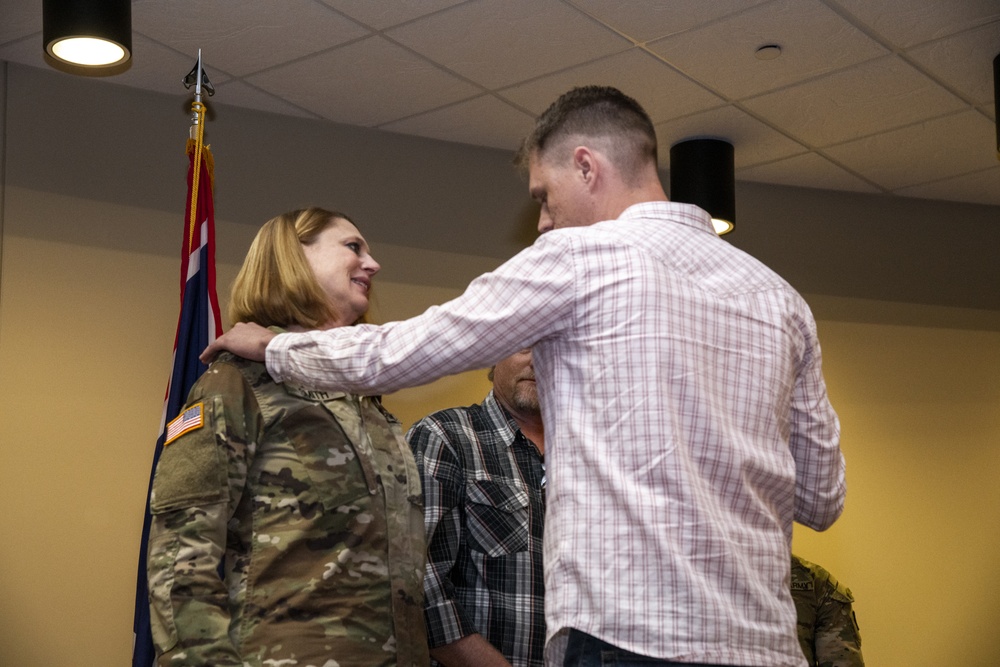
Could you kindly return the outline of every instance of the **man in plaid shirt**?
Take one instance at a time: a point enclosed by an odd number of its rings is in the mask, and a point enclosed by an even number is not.
[[[502,360],[489,372],[494,388],[481,404],[437,412],[416,423],[408,433],[423,483],[428,550],[425,583],[425,611],[432,658],[443,665],[541,667],[545,639],[542,539],[544,510],[544,437],[530,348]]]

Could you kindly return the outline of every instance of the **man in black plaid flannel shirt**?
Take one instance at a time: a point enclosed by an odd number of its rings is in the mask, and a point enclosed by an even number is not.
[[[542,538],[545,507],[544,437],[530,348],[502,360],[489,373],[494,388],[481,404],[440,411],[417,422],[407,434],[420,470],[424,492],[428,558],[425,580],[425,609],[431,654],[438,665],[542,667],[545,636]]]

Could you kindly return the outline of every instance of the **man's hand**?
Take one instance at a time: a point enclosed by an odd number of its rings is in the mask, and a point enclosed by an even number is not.
[[[255,361],[265,362],[265,352],[267,344],[274,338],[276,334],[265,328],[253,323],[238,323],[228,331],[211,343],[201,354],[199,358],[203,363],[208,364],[222,351],[228,351],[238,356]]]

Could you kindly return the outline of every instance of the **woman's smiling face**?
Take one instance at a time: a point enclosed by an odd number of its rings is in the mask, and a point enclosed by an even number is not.
[[[367,243],[353,223],[341,218],[334,218],[330,225],[317,235],[313,242],[303,246],[303,252],[320,286],[326,294],[334,314],[333,321],[326,323],[323,328],[329,328],[353,324],[368,310],[372,276],[380,270],[380,265],[371,257]]]

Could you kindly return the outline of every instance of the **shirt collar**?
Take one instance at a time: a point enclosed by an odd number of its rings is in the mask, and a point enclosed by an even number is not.
[[[630,220],[651,218],[660,219],[666,218],[693,228],[705,230],[715,235],[710,216],[706,211],[692,204],[666,201],[651,201],[634,204],[621,213],[618,220]]]
[[[496,398],[492,389],[483,402],[484,407],[489,415],[491,420],[494,425],[502,435],[502,439],[504,443],[508,448],[512,446],[519,436],[524,437],[512,416],[506,411]]]

